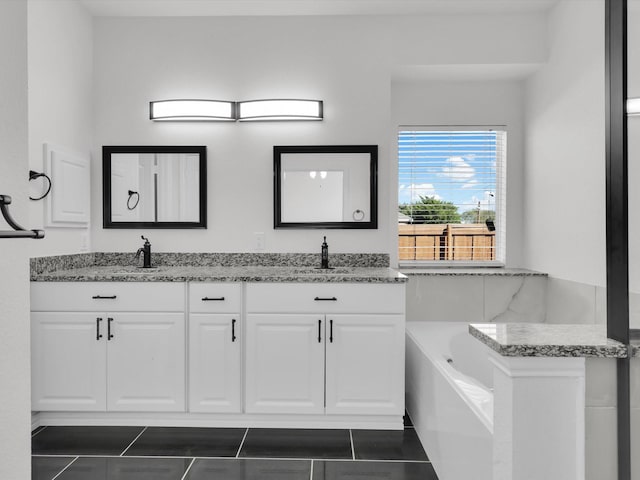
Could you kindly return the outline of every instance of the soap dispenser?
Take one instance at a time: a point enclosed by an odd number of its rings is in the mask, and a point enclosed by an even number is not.
[[[324,269],[328,269],[329,267],[329,260],[328,245],[326,241],[326,236],[324,236],[324,240],[321,247],[321,268]]]

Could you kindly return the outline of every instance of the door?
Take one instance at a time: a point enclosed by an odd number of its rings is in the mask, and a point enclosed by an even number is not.
[[[230,314],[190,314],[189,324],[189,412],[241,412],[241,342],[239,316]]]
[[[32,407],[32,411],[104,411],[106,407],[106,315],[94,313],[44,312],[33,312],[31,316]]]
[[[248,314],[246,321],[246,401],[245,409],[247,413],[288,413],[307,414],[324,413],[324,316],[311,314]]]
[[[404,411],[404,321],[402,315],[327,315],[326,360],[326,414],[370,414],[402,415]]]
[[[109,338],[108,342],[107,371],[107,408],[111,411],[185,411],[185,322],[183,313],[114,313],[107,316]]]

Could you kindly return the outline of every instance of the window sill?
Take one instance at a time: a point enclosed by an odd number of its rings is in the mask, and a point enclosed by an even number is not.
[[[484,265],[484,266],[435,266],[430,265],[414,266],[400,265],[397,270],[410,277],[415,276],[542,276],[547,277],[546,273],[520,268],[508,268],[494,264],[491,266]]]

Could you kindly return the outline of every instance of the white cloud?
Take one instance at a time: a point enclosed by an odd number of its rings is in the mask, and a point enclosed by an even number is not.
[[[478,183],[479,182],[475,179],[472,179],[467,182],[463,184],[461,188],[465,189],[474,188]]]
[[[399,185],[399,204],[404,204],[413,203],[419,201],[421,197],[432,197],[441,200],[441,196],[437,194],[434,185],[430,183],[422,183],[424,184],[419,184]]]
[[[462,157],[455,156],[447,158],[447,165],[442,167],[442,171],[441,175],[446,176],[454,180],[463,182],[471,180],[475,175],[475,169]]]

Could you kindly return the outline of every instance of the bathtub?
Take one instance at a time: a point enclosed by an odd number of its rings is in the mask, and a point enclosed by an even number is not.
[[[418,435],[437,473],[439,480],[492,480],[493,437],[493,398],[492,385],[493,371],[489,359],[489,349],[468,334],[468,323],[448,322],[407,322],[406,327],[406,407]]]

